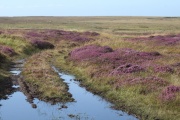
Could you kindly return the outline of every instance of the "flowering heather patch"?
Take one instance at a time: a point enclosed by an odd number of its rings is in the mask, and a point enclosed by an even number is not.
[[[110,64],[117,68],[117,66],[123,65],[125,64],[134,63],[139,65],[143,65],[142,64],[155,59],[161,56],[158,52],[142,52],[136,51],[132,49],[124,48],[120,49],[119,49],[112,51],[114,52],[104,54],[99,57],[98,60],[101,62]],[[145,63],[143,66],[147,66]]]
[[[46,32],[53,35],[53,34],[56,35],[63,35],[61,36],[66,35],[79,35],[92,36],[99,36],[100,34],[96,32],[90,32],[88,31],[80,33],[81,32],[71,31],[57,30],[47,30]]]
[[[10,30],[4,31],[5,34],[10,35],[17,33],[18,30],[16,29],[14,30]]]
[[[113,51],[110,47],[104,46],[104,47],[93,45],[88,45],[90,46],[85,46],[81,48],[78,48],[70,52],[70,59],[76,61],[80,61],[93,59],[95,58],[96,60],[96,58],[104,53],[113,52]]]
[[[103,68],[103,70],[101,74],[107,76],[111,75],[115,76],[130,73],[132,73],[144,71],[146,70],[146,67],[150,67],[150,66],[154,65],[153,60],[161,56],[160,53],[156,52],[142,52],[136,51],[132,49],[128,49],[126,48],[114,50],[111,48],[107,46],[102,47],[100,46],[92,45],[90,45],[79,48],[72,50],[69,55],[70,60],[72,60],[76,62],[81,62],[85,60],[88,61],[92,62],[100,67],[99,68],[99,69]],[[94,75],[101,75],[97,72],[95,73],[92,74]],[[103,67],[103,66],[108,66],[104,68]]]
[[[179,93],[180,91],[180,86],[177,86],[171,85],[167,87],[166,87],[162,92],[160,95],[160,99],[164,101],[168,101],[172,100],[176,98],[176,93]]]
[[[154,68],[155,73],[156,72],[165,73],[166,72],[173,73],[174,71],[171,67],[167,66],[158,66]]]
[[[99,36],[100,34],[96,32],[90,32],[88,31],[83,33],[84,35],[93,36]]]
[[[125,59],[127,59],[130,57],[132,60],[136,60],[140,59],[147,60],[152,60],[160,56],[161,56],[161,54],[157,52],[141,52],[131,49],[125,48],[121,48],[123,49],[117,49],[117,50],[121,55],[121,56],[125,57],[129,57],[127,58]]]
[[[180,44],[180,34],[176,35],[168,35],[162,36],[160,35],[156,36],[152,36],[145,38],[141,37],[143,38],[135,38],[132,40],[144,40],[155,41],[156,43],[162,45],[160,44],[165,45],[175,45]]]
[[[6,55],[12,56],[16,54],[15,52],[11,47],[7,46],[0,46],[0,52]]]
[[[83,32],[79,33],[81,32],[72,31],[56,30],[45,30],[41,31],[36,30],[34,31],[26,31],[23,33],[26,39],[31,40],[35,39],[38,40],[44,40],[48,41],[49,40],[54,40],[56,41],[65,40],[79,42],[86,42],[92,40],[94,40],[93,37],[99,36],[99,33],[93,32]]]
[[[117,88],[123,86],[130,85],[134,85],[138,84],[146,86],[150,89],[148,90],[153,89],[154,89],[154,90],[161,86],[163,87],[164,86],[168,85],[168,82],[160,78],[156,77],[147,77],[145,78],[136,78],[124,80],[125,81],[120,80],[116,82],[114,86]]]
[[[35,38],[41,40],[48,40],[52,39],[61,40],[67,40],[79,42],[84,42],[89,41],[94,39],[92,37],[98,36],[99,34],[95,32],[86,32],[82,33],[74,31],[70,31],[56,30],[46,30],[44,31],[32,31],[28,32],[25,34],[25,38],[30,39],[30,40]]]
[[[144,68],[140,67],[142,66],[130,64],[124,64],[126,65],[122,65],[114,69],[110,74],[111,75],[117,75],[127,73],[131,73],[144,71]]]
[[[50,36],[47,36],[45,32],[41,32],[36,30],[34,31],[29,31],[27,32],[26,30],[24,34],[23,32],[25,39],[30,40],[30,41],[35,39],[38,40],[48,40]]]
[[[63,36],[63,39],[68,40],[79,42],[86,42],[92,40],[92,38],[87,38],[89,37],[76,35],[72,34],[74,35],[69,35]]]
[[[47,30],[40,32],[40,33],[44,39],[53,38],[61,38],[61,36],[63,36],[64,31],[62,30]]]
[[[45,34],[47,34],[51,36],[52,35],[53,36],[57,36],[70,35],[71,33],[71,35],[76,33],[80,34],[77,32],[68,31],[60,30],[47,30],[42,32]]]
[[[94,39],[90,38],[91,37],[87,35],[83,35],[83,33],[73,32],[64,31],[60,34],[63,35],[61,37],[62,39],[74,41],[79,42],[86,42]]]
[[[54,45],[48,42],[40,40],[31,40],[30,43],[34,46],[40,49],[53,49],[54,47]]]
[[[154,56],[160,56],[161,54],[157,52],[137,52],[137,55],[142,56],[149,56],[147,57]]]
[[[114,51],[103,54],[97,58],[97,62],[99,63],[108,64],[114,66],[118,66],[122,64],[125,64],[126,63],[122,58],[121,54],[116,50],[114,50]]]
[[[42,34],[41,34],[36,31],[35,32],[33,31],[29,31],[31,32],[27,32],[26,35],[27,37],[32,38],[30,37],[37,38],[42,37]]]

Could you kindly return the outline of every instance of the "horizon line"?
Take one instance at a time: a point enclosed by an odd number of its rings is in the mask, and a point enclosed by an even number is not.
[[[72,16],[74,15],[64,16],[47,16],[49,15],[45,16],[42,15],[36,16],[37,15],[33,16],[27,16],[21,15],[23,16],[18,15],[16,16],[0,16],[1,17],[164,17],[175,18],[179,18],[180,16],[160,16],[162,15],[154,16],[150,16],[146,15],[148,16],[144,15],[138,15],[140,16],[136,15],[138,16],[132,15],[126,15],[128,16],[124,15],[106,15],[108,16],[101,15],[97,16],[99,15],[93,15],[95,16],[91,15],[93,16],[89,15],[85,16],[87,15]]]

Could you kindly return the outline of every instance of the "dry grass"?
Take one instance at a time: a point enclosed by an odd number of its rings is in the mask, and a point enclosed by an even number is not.
[[[27,60],[22,73],[26,82],[33,88],[35,89],[36,93],[40,99],[47,101],[62,102],[72,101],[72,99],[70,93],[66,92],[68,91],[68,88],[66,84],[61,80],[56,72],[55,72],[50,64],[51,57],[52,57],[51,53],[47,52],[42,52],[37,54],[36,54],[31,57]]]

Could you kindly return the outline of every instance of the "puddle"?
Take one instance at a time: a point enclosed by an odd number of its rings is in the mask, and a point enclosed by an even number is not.
[[[74,82],[75,76],[59,72],[55,67],[53,67],[56,72],[58,72],[59,76],[63,79],[65,83],[67,83],[69,87],[69,91],[72,95],[76,102],[70,103],[67,104],[68,108],[65,110],[64,111],[68,113],[76,116],[80,118],[80,119],[84,118],[82,119],[98,120],[121,120],[119,119],[126,120],[136,120],[138,119],[133,116],[129,115],[126,113],[121,111],[115,110],[111,108],[112,104],[111,104],[105,100],[100,97],[89,92],[84,88],[79,86],[79,82],[75,81]]]

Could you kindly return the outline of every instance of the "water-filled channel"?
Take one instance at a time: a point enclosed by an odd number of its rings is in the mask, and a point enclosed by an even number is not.
[[[59,75],[69,87],[69,91],[72,95],[72,96],[75,100],[75,102],[70,102],[65,104],[61,103],[59,103],[54,105],[35,99],[33,101],[37,106],[37,108],[33,108],[32,106],[27,100],[26,96],[17,88],[21,87],[17,85],[12,86],[17,89],[13,94],[9,95],[7,100],[0,100],[0,120],[138,120],[135,117],[124,112],[112,109],[110,103],[100,97],[89,92],[84,88],[79,86],[79,82],[75,81],[74,82],[75,76],[67,74],[60,72],[54,67],[53,68]],[[12,69],[11,73],[15,75],[19,75],[21,71],[21,69],[17,68],[13,68],[15,69]],[[67,106],[63,108],[62,107],[62,106]]]

